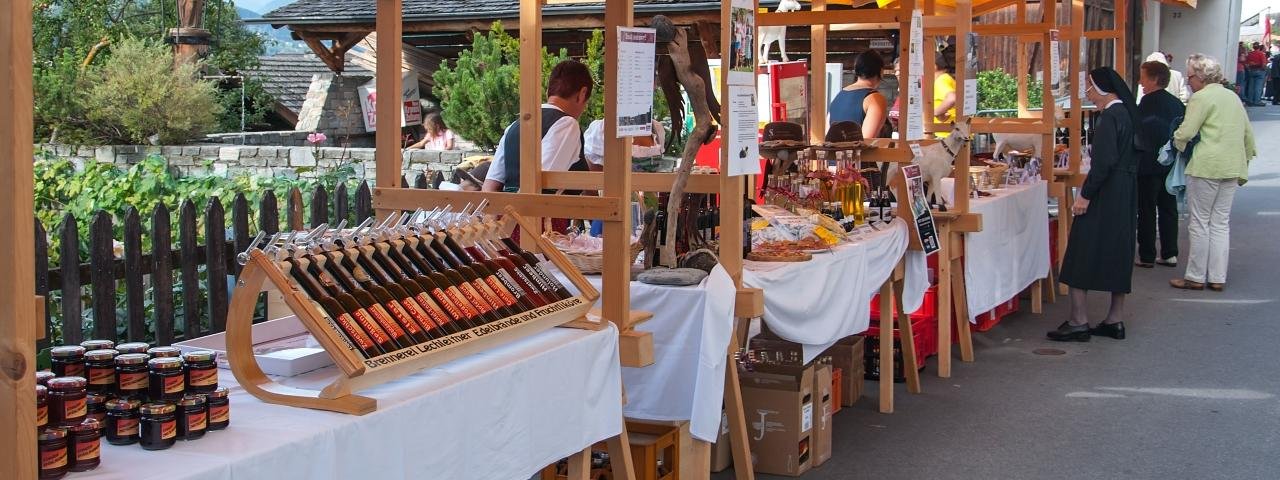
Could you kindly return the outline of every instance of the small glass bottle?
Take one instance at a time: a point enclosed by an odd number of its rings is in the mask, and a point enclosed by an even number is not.
[[[156,402],[140,406],[139,443],[146,450],[162,450],[173,446],[177,437],[177,422],[175,416],[176,406]]]
[[[51,379],[56,378],[57,375],[50,371],[42,370],[35,373],[37,385],[47,386],[47,382]]]
[[[129,445],[139,442],[139,421],[140,417],[139,410],[140,402],[136,400],[124,399],[114,399],[107,402],[106,436],[108,443],[115,445]]]
[[[105,394],[91,393],[86,394],[86,404],[87,418],[97,421],[100,428],[105,428],[106,411],[106,403],[109,397]]]
[[[187,353],[183,356],[186,366],[186,387],[189,392],[200,393],[209,393],[218,388],[218,368],[215,362],[216,353],[211,351],[197,351]]]
[[[179,402],[177,412],[178,438],[185,440],[195,440],[204,436],[207,432],[208,412],[206,400],[203,395],[188,395]]]
[[[82,377],[60,377],[48,381],[49,425],[69,427],[82,423],[87,416],[86,391],[86,380]]]
[[[124,343],[117,346],[114,348],[121,354],[145,354],[150,348],[149,344],[142,342],[132,342],[130,343]]]
[[[42,430],[47,426],[49,420],[48,405],[48,390],[46,386],[37,384],[35,388],[37,401],[37,416],[36,414],[37,431]]]
[[[182,353],[179,348],[170,346],[160,346],[148,349],[147,352],[152,358],[181,358]]]
[[[116,382],[115,359],[118,353],[115,349],[100,349],[88,351],[85,355],[85,367],[88,384],[87,389],[92,392],[109,393],[114,391]]]
[[[150,374],[148,382],[148,399],[153,402],[167,402],[174,403],[182,399],[185,394],[185,378],[182,359],[178,358],[163,357],[149,359],[148,364]]]
[[[72,427],[69,437],[69,445],[68,450],[69,454],[70,470],[76,472],[87,471],[98,467],[101,462],[100,455],[101,451],[100,438],[101,424],[97,421],[90,418],[79,425]]]
[[[149,357],[144,353],[122,353],[115,358],[116,372],[116,396],[125,399],[145,400],[148,392],[149,378],[149,369],[147,363]]]
[[[220,387],[206,395],[208,410],[208,430],[219,430],[227,428],[230,422],[229,393],[227,387]]]
[[[81,342],[79,346],[83,347],[88,351],[104,349],[114,349],[115,342],[108,340],[100,340],[96,339],[94,340],[86,340]]]
[[[55,479],[64,477],[70,466],[68,454],[68,430],[63,427],[52,427],[38,433],[37,437],[38,443],[39,479]]]
[[[84,377],[85,361],[84,355],[86,350],[78,345],[65,346],[55,347],[50,350],[51,362],[51,369],[54,374],[59,377]]]

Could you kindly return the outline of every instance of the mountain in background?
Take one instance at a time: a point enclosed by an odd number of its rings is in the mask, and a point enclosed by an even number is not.
[[[304,42],[293,40],[291,36],[291,32],[287,27],[278,29],[266,24],[245,25],[248,30],[264,36],[268,39],[266,43],[264,55],[272,55],[283,53],[307,53],[311,51]],[[237,12],[241,19],[252,19],[262,17],[260,13],[241,7],[237,7]],[[265,11],[269,11],[292,2],[289,0],[276,0],[266,5]]]

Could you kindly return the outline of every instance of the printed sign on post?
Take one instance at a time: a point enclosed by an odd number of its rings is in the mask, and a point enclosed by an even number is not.
[[[653,135],[653,112],[656,30],[649,28],[636,28],[618,27],[618,64],[616,73],[618,98],[616,114],[617,138]]]
[[[924,182],[921,176],[921,171],[919,165],[909,165],[901,167],[906,182],[909,204],[914,220],[917,237],[926,255],[932,254],[940,249],[940,245],[928,200],[924,190]]]
[[[411,72],[404,74],[402,80],[402,90],[401,94],[402,100],[402,121],[401,126],[421,125],[423,116],[420,101],[419,83],[416,73]],[[366,132],[376,132],[376,101],[377,95],[376,78],[358,88],[363,116],[364,125]]]
[[[1050,83],[1052,91],[1060,88],[1059,83],[1064,79],[1062,70],[1059,41],[1059,30],[1050,30],[1049,54],[1048,58],[1050,62],[1051,79]]]
[[[729,85],[729,116],[728,131],[723,133],[727,137],[728,155],[728,170],[725,174],[733,176],[761,174],[758,135],[758,111],[755,86],[746,85]]]

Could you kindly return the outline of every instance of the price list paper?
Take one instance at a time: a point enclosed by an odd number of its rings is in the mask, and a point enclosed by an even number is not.
[[[616,123],[618,138],[633,136],[647,136],[653,134],[653,109],[656,30],[649,28],[618,27],[618,71],[616,71],[618,103]]]

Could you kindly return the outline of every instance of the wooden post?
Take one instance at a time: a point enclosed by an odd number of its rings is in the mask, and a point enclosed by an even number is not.
[[[938,337],[937,341],[938,355],[938,376],[942,378],[950,378],[952,368],[952,342],[951,337],[952,299],[951,270],[952,264],[950,260],[952,241],[951,221],[943,221],[938,224],[938,234],[941,241],[940,250],[934,254],[938,255],[937,288],[937,299]]]
[[[383,41],[377,43],[376,85],[378,94],[375,103],[377,128],[375,136],[376,186],[381,187],[400,187],[402,163],[401,142],[401,131],[402,47],[401,41]],[[377,0],[376,23],[378,39],[400,39],[402,35],[402,0]],[[386,217],[390,211],[379,211],[378,217]]]
[[[618,99],[619,44],[618,27],[630,27],[634,24],[632,0],[616,0],[605,4],[605,77],[609,83],[604,92],[592,93],[611,96],[604,104],[604,150],[605,155],[603,196],[626,199],[632,194],[631,177],[631,137],[617,138]],[[603,318],[616,324],[620,330],[626,330],[630,317],[630,286],[631,256],[624,254],[608,257],[603,267],[602,290],[611,293],[604,297],[602,307]],[[632,235],[630,209],[628,205],[618,221],[605,221],[603,228],[604,247],[607,252],[630,252]],[[533,162],[522,162],[522,168],[529,165],[541,165]]]
[[[7,121],[0,125],[0,145],[5,151],[0,160],[0,225],[4,233],[0,235],[0,276],[0,307],[5,313],[0,319],[0,478],[33,479],[37,476],[35,385],[34,374],[36,362],[34,347],[43,330],[37,328],[35,286],[32,157],[33,153],[32,40],[31,8],[29,3],[14,1],[4,3],[0,13],[0,33],[5,43],[0,49],[0,109],[7,113]]]
[[[811,51],[810,62],[810,88],[809,131],[811,144],[821,144],[825,139],[825,133],[827,129],[827,79],[826,72],[827,50],[827,32],[829,27],[824,24],[815,24],[810,27],[811,33],[810,47]],[[811,10],[817,12],[826,10],[826,0],[811,0]]]

